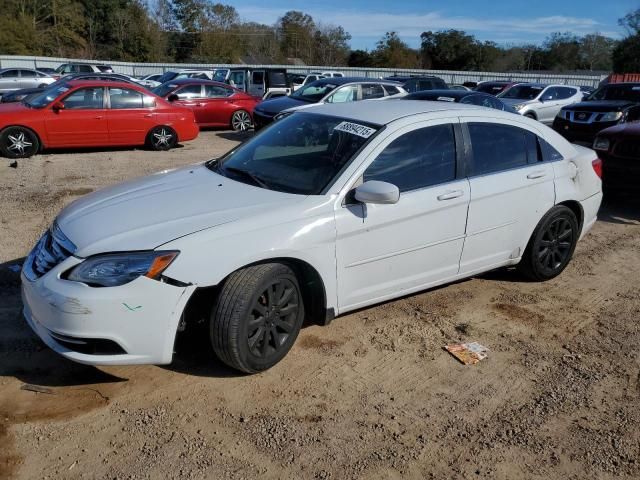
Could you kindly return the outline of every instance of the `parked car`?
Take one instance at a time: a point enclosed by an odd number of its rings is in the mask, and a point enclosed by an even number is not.
[[[489,94],[496,96],[505,90],[516,84],[511,81],[484,81],[477,84],[474,89],[476,91]]]
[[[412,93],[414,92],[428,90],[436,90],[448,89],[446,82],[440,78],[433,76],[420,76],[418,77],[412,77],[402,83],[403,88],[408,92]]]
[[[243,372],[260,372],[282,360],[294,343],[303,322],[327,323],[337,315],[505,266],[517,266],[527,277],[541,282],[558,276],[569,263],[577,242],[593,226],[602,197],[598,158],[593,150],[572,145],[550,129],[530,119],[468,105],[398,100],[321,105],[289,116],[215,160],[163,172],[94,192],[70,204],[60,213],[24,261],[21,276],[25,320],[50,348],[71,360],[88,364],[171,363],[177,333],[205,319],[214,352],[221,361]]]
[[[301,88],[289,96],[276,98],[262,102],[254,110],[254,126],[257,131],[272,122],[297,110],[308,108],[320,103],[343,103],[371,99],[382,98],[392,95],[397,95],[405,92],[399,84],[395,82],[357,77],[344,77],[340,78],[327,78],[321,79]]]
[[[516,114],[518,113],[510,106],[506,104],[499,99],[492,95],[481,92],[448,89],[444,90],[429,90],[412,93],[402,97],[405,100],[416,100],[439,101],[475,105],[505,111]]]
[[[162,76],[164,74],[160,73],[155,73],[153,74],[152,74],[144,76],[141,77],[141,80],[152,81],[156,82],[159,86],[160,83],[159,80]]]
[[[61,77],[65,75],[76,73],[110,73],[102,70],[96,65],[85,63],[65,63],[58,66],[55,70],[55,75],[53,76]]]
[[[455,90],[467,91],[471,91],[472,89],[466,86],[458,84],[454,85],[449,85],[448,89]]]
[[[114,73],[113,69],[111,65],[110,65],[99,64],[95,66],[103,73]]]
[[[581,86],[579,87],[583,95],[583,100],[587,98],[590,95],[596,90],[594,87],[586,86]]]
[[[604,129],[598,133],[593,145],[602,160],[603,178],[603,187],[607,193],[629,193],[637,195],[640,191],[640,122],[632,122],[630,123],[623,123]]]
[[[56,73],[56,72],[54,68],[46,67],[37,67],[36,70],[43,73],[50,75],[52,75]]]
[[[512,86],[498,95],[498,98],[511,106],[522,115],[539,121],[546,124],[551,124],[562,107],[568,105],[578,102],[582,99],[582,94],[579,88],[574,86],[558,85],[549,85],[534,83],[520,83]]]
[[[266,100],[272,98],[289,95],[293,90],[288,78],[286,69],[273,69],[241,67],[229,69],[229,73],[226,82],[232,86],[247,93],[252,96],[261,98]]]
[[[0,99],[0,103],[11,103],[21,101],[31,95],[37,94],[46,88],[54,88],[73,79],[78,80],[99,80],[124,82],[139,85],[137,80],[122,74],[83,73],[76,73],[67,75],[46,86],[42,86],[35,88],[21,89],[6,94]]]
[[[44,149],[79,147],[130,146],[146,145],[155,150],[166,150],[175,146],[178,141],[192,140],[199,134],[193,113],[189,109],[172,105],[147,91],[141,86],[123,82],[71,80],[50,89],[46,89],[22,102],[0,105],[0,154],[10,158],[27,158]]]
[[[0,94],[4,95],[4,94],[24,88],[44,87],[56,81],[52,76],[32,69],[14,68],[6,68],[0,70]]]
[[[191,79],[183,79],[163,84],[155,88],[152,92],[174,104],[190,108],[194,113],[196,121],[200,127],[230,127],[234,130],[239,131],[247,130],[252,127],[254,106],[260,102],[259,98],[253,97],[224,83],[205,80]]]
[[[167,71],[160,76],[156,81],[161,84],[171,81],[188,78],[211,80],[214,75],[214,70],[209,70],[184,69],[180,70],[171,70]]]
[[[574,142],[583,142],[591,144],[600,131],[620,123],[640,120],[640,83],[619,83],[605,85],[599,88],[584,101],[562,108],[553,122],[553,128],[568,140]]]
[[[292,74],[287,74],[292,87],[292,91],[297,91],[301,87],[307,85],[325,77],[319,74],[300,75]]]
[[[326,78],[341,78],[345,76],[342,72],[332,71],[327,71],[321,72],[315,71],[317,72],[312,72],[309,74],[314,75],[315,75]]]

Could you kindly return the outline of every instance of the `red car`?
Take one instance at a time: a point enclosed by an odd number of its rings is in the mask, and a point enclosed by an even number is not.
[[[188,109],[174,105],[152,94],[143,88],[129,83],[97,80],[72,80],[28,97],[20,103],[0,104],[0,154],[10,158],[23,158],[35,155],[40,149],[80,147],[127,146],[145,145],[155,150],[167,150],[173,147],[180,141],[187,141],[196,138],[199,132],[193,113]]]
[[[230,127],[234,130],[242,132],[252,127],[254,106],[262,100],[225,84],[215,81],[192,79],[179,79],[181,80],[167,82],[153,89],[154,93],[177,105],[185,106],[193,110],[198,125],[202,127]]]

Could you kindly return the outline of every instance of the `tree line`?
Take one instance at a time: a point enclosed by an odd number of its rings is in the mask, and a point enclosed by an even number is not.
[[[324,65],[364,67],[415,68],[458,70],[509,71],[545,70],[560,71],[591,70],[640,71],[640,8],[619,20],[628,35],[622,40],[618,41],[596,32],[582,36],[566,32],[551,33],[541,45],[502,45],[489,41],[481,41],[461,30],[424,31],[419,49],[412,48],[395,32],[386,32],[372,50],[352,50],[349,43],[351,36],[341,26],[321,23],[304,12],[293,10],[285,13],[272,25],[243,21],[234,7],[209,0],[2,0],[3,14],[0,18],[0,53],[146,62],[252,63]]]

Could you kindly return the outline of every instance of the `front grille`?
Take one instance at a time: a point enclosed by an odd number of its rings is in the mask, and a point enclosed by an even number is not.
[[[35,278],[41,277],[74,253],[76,247],[60,230],[55,223],[42,237],[29,256],[30,266]]]
[[[127,353],[119,344],[112,340],[96,338],[80,338],[53,332],[49,330],[50,335],[60,344],[72,351],[84,354],[95,355],[119,355]]]
[[[636,158],[640,160],[640,140],[636,141],[625,140],[618,143],[615,147],[614,154],[621,157],[632,158]]]

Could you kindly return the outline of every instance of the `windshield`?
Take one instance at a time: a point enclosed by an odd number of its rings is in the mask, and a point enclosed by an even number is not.
[[[24,103],[31,108],[44,108],[62,94],[70,89],[69,84],[65,83],[57,85],[52,84],[49,88],[44,89],[41,93],[32,95],[25,98]]]
[[[306,195],[318,195],[335,180],[337,176],[348,164],[361,147],[367,143],[380,127],[376,125],[323,115],[299,112],[279,120],[259,134],[218,160],[212,160],[206,164],[209,169],[232,179],[276,191]]]
[[[174,89],[178,87],[178,85],[174,83],[164,83],[150,90],[159,97],[164,97],[174,90]]]
[[[216,69],[213,76],[213,80],[220,82],[225,82],[227,74],[228,74],[229,70],[227,69]]]
[[[291,97],[310,102],[318,102],[337,87],[337,85],[323,82],[313,82],[307,86],[301,88],[291,95]]]
[[[165,83],[175,78],[178,74],[178,72],[168,71],[167,71],[158,78],[157,81],[161,83]]]
[[[599,100],[622,101],[640,102],[640,84],[635,85],[607,85],[598,89],[589,96],[586,100]]]
[[[499,97],[504,98],[515,99],[528,100],[532,100],[538,97],[541,92],[543,91],[544,87],[540,86],[521,85],[517,85],[510,88],[501,94],[500,93]]]

